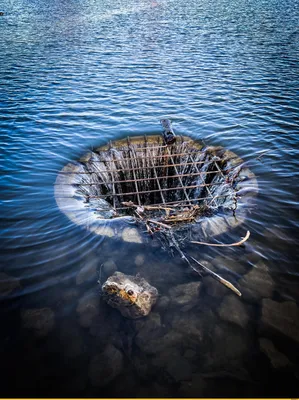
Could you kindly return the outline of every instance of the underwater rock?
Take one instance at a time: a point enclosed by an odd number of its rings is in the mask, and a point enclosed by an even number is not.
[[[20,283],[19,279],[10,276],[5,273],[1,272],[0,273],[0,296],[6,296],[8,295],[16,289],[20,287]]]
[[[186,359],[181,356],[177,356],[173,357],[169,357],[169,361],[167,365],[166,366],[166,371],[175,382],[186,381],[191,380],[192,374],[192,369],[190,364]]]
[[[260,260],[255,264],[255,267],[259,270],[267,272],[269,272],[269,268],[267,264],[264,261]]]
[[[134,324],[139,336],[141,336],[146,340],[157,336],[162,327],[160,314],[156,312],[152,312],[146,319],[142,319],[136,320]]]
[[[261,351],[266,354],[268,358],[269,358],[271,363],[274,368],[282,368],[287,367],[292,365],[288,358],[277,350],[272,342],[268,339],[264,338],[260,338],[259,341]]]
[[[200,374],[192,374],[191,381],[189,382],[182,382],[179,388],[178,392],[178,396],[182,398],[197,398],[204,397],[204,389],[205,389],[207,385],[206,381],[202,378]]]
[[[184,353],[183,357],[184,355],[184,359],[185,358],[190,360],[196,358],[197,354],[196,351],[195,351],[191,349],[187,349]]]
[[[219,311],[219,315],[223,320],[231,322],[236,324],[244,328],[247,326],[249,320],[248,311],[246,307],[242,302],[241,298],[240,298],[235,295],[229,295],[224,298],[221,304]]]
[[[145,256],[142,254],[138,254],[135,258],[135,264],[138,268],[139,267],[143,265],[145,260]]]
[[[244,334],[244,330],[234,329],[229,325],[220,324],[215,326],[213,331],[211,334],[211,349],[206,355],[206,359],[202,369],[210,371],[219,368],[224,371],[238,369],[244,364],[244,356],[248,350],[248,337]]]
[[[274,288],[274,282],[270,275],[267,271],[253,267],[251,271],[242,277],[242,278],[239,282],[239,288],[245,300],[251,301],[255,302],[260,300],[260,298],[268,298],[272,296]]]
[[[299,309],[295,302],[289,301],[281,303],[274,301],[270,299],[264,299],[262,302],[262,310],[260,330],[262,331],[272,329],[299,343]]]
[[[49,308],[43,308],[39,309],[35,308],[33,309],[29,309],[21,311],[21,316],[23,323],[24,328],[32,331],[36,337],[44,337],[48,335],[50,331],[54,328],[55,319],[55,315],[53,311]]]
[[[77,288],[70,288],[66,290],[65,291],[65,292],[61,294],[61,299],[63,304],[67,304],[75,302],[75,300],[79,295],[80,292],[79,291]]]
[[[179,313],[174,316],[172,323],[172,328],[176,331],[183,335],[184,335],[184,341],[185,345],[193,346],[193,345],[197,346],[202,342],[204,334],[203,330],[202,323],[197,313]]]
[[[122,233],[122,238],[125,242],[136,243],[141,243],[143,242],[141,237],[137,229],[133,228],[125,228]]]
[[[159,297],[156,304],[155,309],[159,311],[159,312],[164,311],[169,307],[170,300],[169,297],[165,296],[160,296],[162,297]]]
[[[182,284],[174,287],[169,290],[169,293],[171,304],[177,307],[182,307],[182,311],[187,311],[194,306],[198,304],[199,299],[199,295],[201,283],[199,282],[190,282],[192,283]]]
[[[110,344],[109,344],[102,353],[97,354],[91,359],[89,367],[89,377],[92,385],[98,387],[102,387],[108,384],[112,381],[122,372],[123,366],[123,356],[121,352],[117,348]]]
[[[204,276],[202,280],[202,287],[207,294],[212,297],[217,298],[222,298],[226,295],[230,293],[230,290],[212,277],[210,276]]]
[[[117,270],[117,266],[115,262],[111,259],[108,260],[104,262],[102,267],[103,269],[103,273],[104,273],[108,276],[113,275]]]
[[[159,313],[153,312],[145,319],[136,321],[135,326],[137,333],[135,340],[137,345],[141,348],[147,347],[147,346],[151,341],[155,340],[163,335],[163,329],[161,325],[161,319]]]
[[[84,295],[79,301],[76,310],[78,314],[79,319],[79,323],[82,327],[87,328],[91,326],[93,320],[99,313],[100,299],[98,293],[94,292],[92,292]]]
[[[97,260],[95,260],[91,262],[90,262],[81,269],[78,273],[76,277],[76,283],[77,285],[81,285],[81,284],[91,280],[96,280],[97,276],[97,263],[95,262]]]
[[[172,358],[176,358],[181,357],[181,354],[180,349],[174,346],[170,348],[166,348],[161,351],[160,351],[153,355],[150,359],[153,366],[156,370],[160,371],[161,369],[165,369],[167,365],[170,361]]]
[[[236,273],[240,275],[242,275],[247,272],[248,268],[244,265],[244,262],[239,261],[226,258],[227,257],[218,256],[214,259],[213,260],[213,264],[217,269],[219,272],[219,269],[223,268],[227,268],[227,269]]]
[[[109,277],[102,287],[103,299],[111,306],[118,309],[124,317],[131,318],[133,319],[143,317],[149,314],[153,305],[155,304],[158,296],[158,292],[156,288],[152,286],[144,279],[138,276],[126,275],[120,272],[116,272],[111,276]]]
[[[184,335],[178,332],[172,330],[163,336],[155,338],[151,340],[142,340],[136,336],[136,343],[140,350],[148,354],[156,354],[165,351],[169,352],[173,352],[173,349],[180,346],[185,340]]]
[[[82,337],[80,333],[80,330],[77,323],[75,323],[68,321],[63,321],[60,327],[60,334],[59,339],[62,346],[61,346],[64,356],[68,360],[72,360],[77,358],[83,355],[85,351],[85,345]]]

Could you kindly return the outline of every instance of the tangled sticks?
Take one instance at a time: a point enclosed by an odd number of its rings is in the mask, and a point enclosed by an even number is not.
[[[191,260],[204,271],[238,295],[241,296],[241,292],[231,283],[209,269],[193,257],[188,255],[184,252],[182,250],[175,236],[173,226],[169,225],[169,223],[175,224],[173,223],[192,221],[197,216],[200,211],[198,206],[192,206],[191,209],[183,211],[185,214],[180,213],[171,218],[170,213],[173,209],[168,207],[138,206],[131,202],[126,202],[124,205],[133,209],[135,214],[136,222],[144,224],[148,233],[153,237],[154,234],[162,234],[166,239],[170,247],[175,247],[181,257],[189,266],[189,267],[200,275],[200,271],[191,263]],[[201,245],[217,246],[222,247],[239,246],[246,242],[250,236],[250,232],[248,230],[245,236],[241,241],[229,244],[207,243],[206,242],[190,241],[190,243]],[[157,210],[166,212],[164,218],[160,218],[159,220],[155,220],[147,218],[146,211]]]

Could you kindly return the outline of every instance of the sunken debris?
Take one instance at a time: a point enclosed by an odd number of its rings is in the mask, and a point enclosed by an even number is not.
[[[187,137],[175,136],[169,120],[161,120],[164,130],[162,136],[147,136],[124,139],[93,150],[79,160],[76,165],[67,165],[57,180],[56,198],[60,207],[66,210],[72,219],[80,221],[77,215],[84,215],[82,207],[76,213],[76,207],[84,198],[84,206],[95,213],[99,219],[105,220],[126,217],[133,217],[135,221],[145,227],[148,233],[164,240],[170,249],[175,249],[183,260],[200,275],[204,271],[240,296],[241,294],[238,289],[182,250],[184,243],[181,239],[180,234],[184,228],[196,223],[200,223],[220,212],[231,212],[234,216],[238,205],[238,191],[243,185],[243,180],[252,181],[252,188],[257,189],[255,177],[245,166],[244,162],[238,156],[222,147],[206,146]],[[248,232],[241,241],[231,244],[211,244],[219,246],[240,246],[250,237]],[[189,240],[196,245],[210,245],[206,242]],[[95,220],[88,217],[87,220],[91,227]],[[64,198],[68,200],[66,204],[62,202]],[[72,187],[71,191],[63,188]],[[85,223],[85,217],[81,219]]]
[[[81,169],[76,186],[77,196],[84,196],[87,203],[99,212],[99,217],[112,218],[130,215],[138,216],[146,214],[147,219],[173,226],[179,224],[189,224],[196,221],[203,216],[209,216],[220,210],[228,209],[234,211],[237,207],[237,198],[235,189],[241,169],[236,166],[232,157],[223,147],[204,147],[196,142],[184,137],[176,137],[176,141],[168,146],[160,136],[145,137],[140,141],[128,139],[117,142],[117,146],[112,144],[92,151],[88,159],[81,162]]]

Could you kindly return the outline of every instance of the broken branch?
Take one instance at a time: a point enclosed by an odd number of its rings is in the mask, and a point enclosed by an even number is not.
[[[205,245],[217,247],[222,247],[239,246],[243,244],[243,243],[247,241],[250,236],[250,231],[247,231],[247,232],[244,238],[240,241],[235,243],[229,244],[222,244],[210,243],[194,241],[191,241],[191,243],[202,245]]]
[[[241,296],[242,295],[240,291],[231,283],[217,274],[212,271],[208,268],[206,267],[194,258],[191,256],[189,257],[203,269],[207,272],[215,279],[224,285],[228,288],[232,290],[233,292],[239,296]]]

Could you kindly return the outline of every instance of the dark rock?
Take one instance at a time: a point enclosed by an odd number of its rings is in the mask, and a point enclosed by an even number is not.
[[[179,397],[184,398],[197,398],[204,397],[204,389],[205,389],[207,385],[205,381],[201,376],[200,374],[192,374],[191,381],[189,382],[182,382],[178,391],[178,393]]]
[[[184,358],[192,360],[190,359],[192,359],[196,358],[197,354],[196,351],[195,351],[191,349],[187,349],[184,353]]]
[[[247,335],[245,335],[241,329],[233,330],[231,326],[220,324],[222,325],[216,325],[210,339],[211,341],[210,346],[211,350],[206,355],[206,361],[204,367],[205,370],[213,370],[220,368],[223,370],[235,368],[239,368],[240,364],[242,366],[244,361],[243,357],[248,350],[248,344]]]
[[[62,323],[60,330],[60,336],[59,338],[62,345],[62,350],[66,359],[68,360],[72,360],[84,355],[85,349],[84,342],[77,324],[71,323],[68,320]]]
[[[178,332],[172,330],[163,336],[148,341],[140,340],[136,341],[136,343],[140,349],[144,352],[148,354],[154,354],[159,353],[165,351],[165,350],[170,351],[169,349],[172,349],[178,346],[181,346],[184,341],[184,335]]]
[[[269,329],[273,329],[298,343],[299,343],[299,310],[295,302],[288,301],[281,303],[274,301],[270,299],[264,299],[262,302],[262,307],[261,324],[260,328],[262,332],[263,331]]]
[[[89,377],[92,385],[97,387],[101,387],[105,386],[111,382],[122,372],[123,368],[123,356],[121,352],[116,348],[112,345],[108,345],[102,353],[96,355],[91,359],[89,367]]]
[[[75,302],[75,301],[79,295],[80,292],[79,291],[77,288],[71,288],[69,289],[68,289],[61,294],[61,297],[62,303],[66,305],[67,304]]]
[[[165,296],[161,296],[158,300],[155,306],[155,310],[161,312],[159,311],[164,311],[169,307],[170,301],[169,297]]]
[[[147,318],[135,322],[135,328],[137,332],[136,339],[136,344],[142,349],[148,349],[152,347],[155,347],[155,343],[157,339],[163,336],[163,329],[161,325],[161,321],[159,313],[152,312]]]
[[[152,357],[151,358],[152,365],[158,370],[165,369],[166,367],[170,362],[172,358],[177,358],[181,357],[181,354],[179,350],[175,346],[170,348],[164,349],[156,354]]]
[[[77,311],[79,319],[79,323],[81,326],[86,328],[91,326],[93,319],[99,314],[100,304],[100,298],[99,294],[95,292],[91,292],[86,294],[79,300],[76,311]]]
[[[172,322],[172,326],[174,330],[184,335],[184,341],[186,345],[191,343],[196,345],[202,342],[204,334],[203,329],[201,322],[196,314],[190,313],[179,313],[173,318]]]
[[[244,263],[239,261],[226,258],[226,257],[219,256],[214,259],[213,260],[213,265],[218,268],[217,269],[218,271],[223,268],[227,269],[240,275],[242,275],[247,272],[247,268],[248,269]]]
[[[192,369],[190,364],[187,360],[180,356],[181,357],[175,356],[177,357],[171,357],[166,367],[167,372],[174,381],[178,382],[191,380],[192,373]]]
[[[21,311],[21,316],[23,323],[24,328],[29,330],[33,332],[36,337],[45,337],[53,330],[55,322],[55,315],[53,311],[49,308],[42,308],[40,309],[29,309]]]
[[[226,295],[230,293],[230,290],[222,284],[210,276],[204,276],[202,280],[202,287],[207,294],[212,297],[217,298],[222,298]]]
[[[251,271],[242,278],[239,282],[239,288],[245,300],[256,302],[263,298],[268,298],[272,296],[274,288],[274,282],[270,275],[267,271],[253,267]]]
[[[249,319],[248,313],[248,309],[242,301],[242,298],[236,296],[236,295],[232,294],[225,297],[221,304],[219,311],[219,315],[223,320],[231,322],[236,324],[244,328],[247,326]]]
[[[272,342],[268,339],[264,338],[260,338],[259,341],[261,351],[266,354],[266,355],[270,360],[271,363],[274,368],[282,368],[287,367],[292,365],[288,358],[277,350]]]
[[[179,285],[174,287],[169,290],[169,293],[171,304],[176,307],[182,307],[182,311],[186,311],[190,309],[194,306],[198,304],[199,298],[199,294],[201,283],[199,282],[192,282],[185,284]]]

